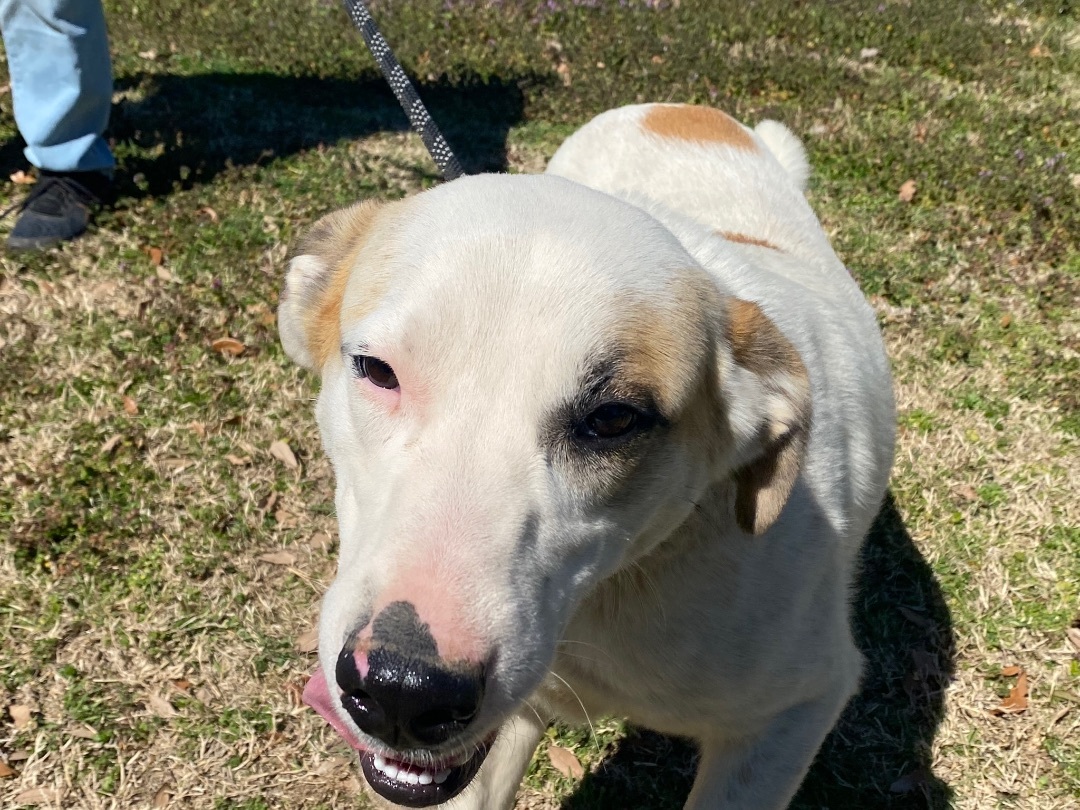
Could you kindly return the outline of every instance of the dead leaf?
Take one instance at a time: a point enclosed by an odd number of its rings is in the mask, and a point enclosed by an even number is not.
[[[26,750],[17,750],[8,757],[8,762],[22,762],[28,760],[30,757],[30,752]]]
[[[252,459],[248,456],[238,456],[230,454],[224,456],[229,463],[235,466],[245,466],[251,463]]]
[[[178,712],[168,700],[156,694],[151,694],[148,699],[147,703],[152,712],[159,717],[166,718],[177,716]]]
[[[919,121],[914,125],[912,134],[915,141],[920,144],[925,144],[927,140],[929,127],[926,121]]]
[[[263,515],[264,515],[272,510],[278,499],[278,495],[276,492],[272,492],[266,499],[265,503],[260,508]]]
[[[85,725],[66,730],[69,735],[83,739],[92,740],[98,740],[98,732],[89,726]]]
[[[123,410],[130,415],[136,415],[139,411],[138,405],[135,399],[125,394],[122,399]]]
[[[871,60],[877,57],[880,53],[880,49],[875,47],[870,47],[861,49],[860,54],[860,60],[866,61],[867,60]]]
[[[16,775],[16,771],[0,759],[0,779],[10,778]]]
[[[962,484],[955,487],[954,490],[956,494],[968,501],[979,501],[979,496],[976,490],[969,484]]]
[[[282,508],[277,510],[274,515],[275,521],[281,528],[295,528],[297,521],[296,517],[286,510]]]
[[[258,555],[257,559],[274,565],[287,566],[293,565],[296,561],[296,554],[285,550],[278,551],[265,553]]]
[[[324,532],[316,532],[309,541],[309,545],[315,550],[320,551],[326,551],[332,543],[332,540],[330,536]]]
[[[568,64],[564,62],[560,62],[556,68],[556,73],[559,75],[563,85],[569,87],[572,83],[571,70]]]
[[[193,422],[188,426],[190,430],[194,433],[200,438],[205,438],[206,434],[206,429],[205,424],[198,422]]]
[[[306,653],[316,652],[318,648],[319,635],[317,628],[312,628],[298,637],[295,643],[296,648],[299,652]]]
[[[147,50],[138,52],[138,56],[146,60],[152,61],[157,59],[158,55],[158,51],[155,49],[149,49]]]
[[[20,170],[13,173],[9,176],[11,181],[16,184],[23,185],[33,185],[36,181],[34,177]]]
[[[1080,654],[1080,627],[1073,626],[1066,629],[1066,636],[1077,654]]]
[[[917,184],[913,179],[909,179],[901,185],[898,195],[900,201],[910,203],[916,195],[917,189]]]
[[[654,64],[661,64],[664,62],[664,58],[659,55],[653,55],[650,61]]]
[[[567,778],[580,779],[584,774],[584,768],[575,754],[567,748],[555,745],[550,745],[547,752],[550,761],[554,768]]]
[[[1061,708],[1054,716],[1051,720],[1049,725],[1052,727],[1058,723],[1070,713],[1073,707],[1068,705]]]
[[[189,693],[192,685],[191,681],[184,679],[175,679],[170,682],[175,689],[185,694]]]
[[[155,793],[150,805],[154,808],[164,808],[169,804],[171,797],[171,793],[167,787],[163,786]]]
[[[295,455],[289,445],[284,440],[276,440],[269,445],[269,453],[283,464],[290,469],[299,469],[299,464]]]
[[[1014,677],[1020,675],[1023,671],[1021,667],[1015,665],[1002,668],[1000,675],[1004,677]]]
[[[214,350],[222,354],[235,357],[241,355],[246,350],[246,346],[240,341],[234,338],[225,336],[214,340],[211,345]]]
[[[119,434],[115,434],[104,442],[101,446],[99,452],[103,455],[108,455],[112,453],[122,440],[123,436]]]
[[[176,280],[169,270],[163,266],[158,265],[155,271],[156,277],[163,282],[170,283]]]
[[[16,804],[44,804],[58,801],[61,796],[60,791],[52,788],[34,788],[20,793],[16,795],[15,800]]]
[[[164,256],[163,250],[159,247],[150,246],[143,249],[149,257],[151,262],[155,266],[159,266],[163,264]]]
[[[1017,681],[1008,694],[1002,701],[999,707],[995,708],[992,713],[996,715],[1013,714],[1024,712],[1028,707],[1028,679],[1026,673],[1019,667],[1007,667],[1002,670],[1002,675],[1009,677],[1015,672],[1017,676]]]
[[[1035,58],[1046,58],[1052,56],[1052,52],[1042,43],[1039,43],[1029,50],[1029,55]]]
[[[198,213],[206,215],[213,223],[217,223],[219,220],[219,216],[215,210],[208,206],[203,206],[198,209]]]
[[[1001,328],[1007,328],[1011,325],[1013,318],[1010,313],[1005,313],[1007,314],[1002,315],[999,321]]]
[[[15,729],[21,729],[25,728],[31,723],[31,710],[29,706],[18,704],[13,704],[8,707],[8,711],[12,719]]]

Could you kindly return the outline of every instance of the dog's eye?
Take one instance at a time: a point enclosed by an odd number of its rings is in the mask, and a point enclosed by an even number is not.
[[[392,390],[397,389],[399,385],[396,374],[391,366],[383,361],[371,356],[363,355],[357,355],[353,357],[354,366],[358,375],[366,378],[375,385],[381,388]]]
[[[607,403],[595,409],[578,424],[575,431],[579,438],[586,440],[601,441],[621,438],[626,436],[643,426],[644,420],[643,415],[633,407],[619,403]]]

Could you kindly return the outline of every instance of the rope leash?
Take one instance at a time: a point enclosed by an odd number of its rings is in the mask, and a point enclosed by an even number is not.
[[[453,180],[465,174],[456,156],[426,109],[413,85],[374,21],[362,0],[345,0],[345,7],[350,17],[362,35],[380,70],[403,109],[412,127],[420,136],[425,146],[437,165],[445,180]]]

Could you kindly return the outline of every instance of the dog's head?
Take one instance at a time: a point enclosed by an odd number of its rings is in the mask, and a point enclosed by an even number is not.
[[[302,240],[290,264],[279,316],[281,339],[290,356],[323,377],[317,412],[325,448],[336,470],[340,552],[337,575],[322,604],[319,669],[305,696],[362,754],[363,771],[376,791],[399,804],[423,806],[447,800],[469,782],[500,723],[528,698],[548,671],[561,633],[580,602],[598,583],[651,550],[684,521],[708,486],[726,481],[733,523],[758,535],[776,518],[796,479],[810,419],[807,374],[795,350],[756,305],[727,296],[661,224],[637,208],[557,177],[482,176],[462,179],[402,202],[358,205],[322,219]]]

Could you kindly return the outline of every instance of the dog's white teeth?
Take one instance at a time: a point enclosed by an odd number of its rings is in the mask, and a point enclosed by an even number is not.
[[[398,779],[401,772],[400,768],[394,764],[386,761],[386,759],[376,754],[373,761],[375,768],[387,776],[392,779]]]
[[[447,769],[436,772],[424,770],[414,770],[415,766],[406,765],[400,766],[380,755],[375,754],[373,758],[373,763],[376,769],[388,777],[404,784],[417,785],[443,784],[450,774],[452,769]]]

